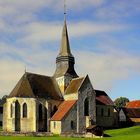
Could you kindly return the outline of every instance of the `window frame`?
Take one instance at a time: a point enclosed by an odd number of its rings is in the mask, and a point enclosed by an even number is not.
[[[28,110],[27,103],[23,103],[23,104],[22,108],[23,106],[22,110],[23,108],[22,114],[23,119],[24,118],[28,118]]]

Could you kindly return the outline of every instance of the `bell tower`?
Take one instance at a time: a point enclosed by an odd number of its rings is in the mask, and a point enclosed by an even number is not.
[[[68,33],[67,29],[66,16],[66,10],[63,11],[65,11],[64,14],[64,22],[63,29],[62,33],[61,46],[59,54],[56,59],[56,69],[54,75],[55,78],[58,84],[62,94],[64,94],[65,90],[69,84],[72,79],[78,77],[78,75],[76,73],[74,68],[75,60],[71,52],[69,41]],[[64,6],[64,10],[65,8],[67,6]]]

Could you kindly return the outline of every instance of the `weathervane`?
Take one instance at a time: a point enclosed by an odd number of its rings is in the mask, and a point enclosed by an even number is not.
[[[67,15],[66,10],[66,0],[64,0],[64,16],[66,20],[66,13]]]

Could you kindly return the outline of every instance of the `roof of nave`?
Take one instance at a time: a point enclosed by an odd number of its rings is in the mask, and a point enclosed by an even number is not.
[[[58,109],[54,115],[52,116],[51,120],[54,121],[61,121],[67,114],[75,104],[77,101],[78,100],[71,100],[69,101],[64,101],[59,105]]]
[[[8,97],[29,97],[52,99],[61,99],[62,97],[61,93],[60,92],[59,88],[54,78],[52,77],[30,73],[28,73],[26,72],[19,81],[13,90]]]
[[[140,100],[133,100],[135,101],[131,101],[126,104],[126,107],[129,108],[140,108]]]
[[[96,102],[97,104],[106,105],[113,105],[114,104],[110,97],[103,91],[97,90],[95,90],[96,94]]]
[[[83,80],[86,78],[84,77],[79,77],[81,78],[76,78],[72,79],[72,80],[67,88],[65,92],[65,94],[69,94],[78,92],[78,90],[83,82]]]

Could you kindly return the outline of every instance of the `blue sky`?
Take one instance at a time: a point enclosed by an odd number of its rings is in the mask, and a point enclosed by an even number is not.
[[[70,43],[73,55],[75,56],[76,62],[75,68],[80,77],[89,74],[89,75],[95,89],[105,90],[113,100],[121,96],[127,97],[131,100],[140,99],[140,39],[140,0],[134,0],[133,1],[127,0],[67,0],[67,20]],[[40,1],[32,0],[0,0],[0,66],[1,64],[0,73],[1,73],[0,80],[0,95],[9,94],[24,72],[25,66],[29,72],[37,73],[47,75],[53,75],[55,68],[55,59],[59,51],[60,45],[63,22],[64,17],[63,12],[63,0],[38,0]]]

